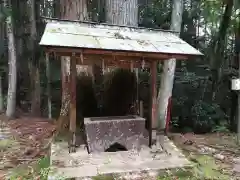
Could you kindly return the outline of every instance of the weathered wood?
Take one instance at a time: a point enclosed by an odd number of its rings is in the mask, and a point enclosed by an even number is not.
[[[71,58],[70,65],[70,100],[70,125],[69,127],[71,135],[69,151],[71,153],[76,151],[75,147],[76,143],[76,74],[77,76],[76,67],[76,58],[74,53]]]
[[[76,60],[78,65],[92,65],[97,64],[95,65],[103,66],[103,62],[104,60],[104,65],[105,67],[110,66],[116,66],[124,68],[130,68],[131,61],[133,61],[133,67],[136,68],[142,68],[143,66],[143,58],[138,57],[134,57],[130,56],[131,57],[121,56],[115,56],[114,59],[112,55],[92,55],[88,54],[82,57],[81,56],[79,53],[76,53]],[[150,62],[154,61],[147,58],[145,59],[144,60],[144,68],[148,67],[150,66]],[[55,54],[58,55],[62,55],[66,56],[67,54],[57,53]],[[68,53],[69,56],[71,54],[69,53]],[[47,52],[49,52],[48,50]]]
[[[156,138],[152,135],[157,133],[152,131],[156,131],[157,123],[156,113],[157,103],[157,63],[155,60],[151,65],[151,89],[150,87],[151,93],[151,120],[149,128],[149,143],[151,147],[152,143],[155,139]]]
[[[140,108],[140,117],[144,117],[144,110],[143,101],[141,100],[139,104]]]
[[[172,54],[164,53],[158,54],[160,53],[145,52],[127,51],[119,51],[121,50],[116,51],[112,50],[94,49],[90,49],[72,48],[62,48],[50,47],[46,47],[45,51],[54,52],[56,52],[62,55],[63,56],[70,56],[72,53],[76,53],[77,56],[81,56],[78,54],[89,55],[94,55],[92,54],[99,55],[106,55],[132,57],[136,57],[154,59],[160,60],[158,59],[163,59],[167,60],[171,58],[181,59],[181,60],[190,58],[192,56],[190,55]]]
[[[110,56],[96,57],[94,56],[86,56],[82,59],[84,59],[82,62],[81,58],[80,58],[76,56],[78,66],[79,65],[91,65],[95,64],[101,66],[103,65],[103,59],[104,61],[104,65],[105,67],[110,66],[115,66],[129,68],[131,67],[131,63],[132,59],[127,57],[125,58],[117,57],[114,59]],[[134,57],[132,58],[137,60],[135,61],[133,61],[133,68],[138,68],[142,67],[142,62],[136,59],[136,57]],[[149,66],[149,62],[145,62],[145,66],[147,67]]]
[[[48,107],[48,118],[51,119],[52,117],[51,98],[51,77],[50,68],[49,53],[46,53],[46,69],[47,85],[47,91]]]

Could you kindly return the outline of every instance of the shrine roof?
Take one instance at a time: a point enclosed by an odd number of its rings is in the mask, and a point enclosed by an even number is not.
[[[199,56],[203,55],[200,51],[190,45],[186,42],[180,38],[173,32],[155,29],[151,29],[132,27],[119,26],[103,24],[98,24],[81,22],[58,20],[53,20],[47,22],[43,35],[39,44],[42,46],[58,48],[74,48],[117,51],[131,52],[135,52],[160,54],[176,55],[193,56]]]

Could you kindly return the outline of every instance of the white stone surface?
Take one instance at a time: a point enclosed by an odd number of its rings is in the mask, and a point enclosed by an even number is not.
[[[51,162],[52,166],[55,170],[55,174],[69,178],[84,178],[107,174],[124,174],[125,176],[129,176],[125,173],[136,174],[140,174],[139,172],[147,171],[152,173],[153,175],[155,171],[156,173],[161,170],[168,169],[186,167],[192,166],[190,163],[176,147],[166,136],[163,143],[165,151],[169,151],[167,153],[163,152],[152,152],[150,148],[146,147],[142,147],[142,148],[139,152],[134,150],[130,151],[107,152],[88,154],[86,148],[82,147],[78,148],[76,153],[69,154],[68,152],[67,143],[62,143],[52,144]]]

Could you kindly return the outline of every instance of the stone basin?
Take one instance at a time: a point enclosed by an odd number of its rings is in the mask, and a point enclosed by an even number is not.
[[[89,153],[100,152],[105,152],[107,149],[115,144],[119,144],[129,150],[135,149],[140,150],[143,145],[147,146],[149,142],[148,132],[145,128],[145,119],[139,116],[129,115],[131,116],[118,116],[98,117],[94,117],[84,118],[85,132],[86,134],[88,151]]]

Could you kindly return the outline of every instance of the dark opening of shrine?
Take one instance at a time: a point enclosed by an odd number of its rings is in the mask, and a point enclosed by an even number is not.
[[[106,149],[105,152],[112,152],[123,151],[127,151],[127,148],[120,144],[116,142],[116,143],[113,144],[109,146],[110,147]]]

